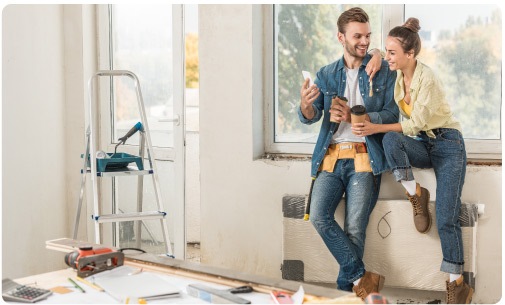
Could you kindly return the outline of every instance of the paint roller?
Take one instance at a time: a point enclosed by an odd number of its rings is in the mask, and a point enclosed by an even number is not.
[[[124,136],[118,139],[119,143],[115,146],[115,149],[114,154],[116,154],[117,148],[119,145],[124,144],[125,144],[126,140],[138,131],[141,130],[142,130],[143,127],[141,122],[137,122]]]

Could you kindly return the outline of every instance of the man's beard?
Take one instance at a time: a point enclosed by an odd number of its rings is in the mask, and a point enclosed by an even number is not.
[[[366,54],[366,50],[369,48],[367,47],[364,54],[362,56],[356,49],[356,45],[354,45],[350,44],[346,39],[345,45],[344,47],[348,54],[354,57],[361,58],[363,59],[364,58]]]

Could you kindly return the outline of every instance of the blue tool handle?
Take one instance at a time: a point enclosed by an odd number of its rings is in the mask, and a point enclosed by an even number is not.
[[[125,143],[127,139],[137,132],[138,131],[142,129],[142,124],[141,122],[137,122],[127,133],[127,134],[117,140],[121,141],[119,142],[121,143]]]

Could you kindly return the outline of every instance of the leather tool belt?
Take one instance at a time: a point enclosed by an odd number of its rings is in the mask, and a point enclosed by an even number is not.
[[[367,151],[366,144],[362,142],[343,142],[345,143],[331,144],[328,149],[319,169],[321,171],[333,172],[338,159],[354,159],[355,172],[372,172],[369,157]]]

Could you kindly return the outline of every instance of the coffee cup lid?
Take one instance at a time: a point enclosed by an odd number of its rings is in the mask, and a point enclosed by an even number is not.
[[[361,105],[356,105],[351,108],[351,113],[357,115],[361,115],[366,113],[366,109],[365,106]]]

